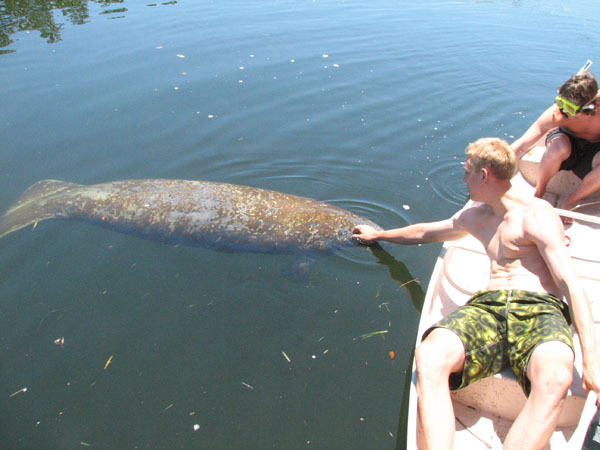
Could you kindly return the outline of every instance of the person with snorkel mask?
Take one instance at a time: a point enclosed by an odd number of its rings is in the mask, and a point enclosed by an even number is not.
[[[521,137],[514,141],[511,146],[517,158],[521,157],[541,138],[546,134],[546,150],[540,163],[535,195],[541,198],[550,179],[560,170],[572,170],[582,181],[581,185],[571,194],[562,199],[556,207],[569,210],[573,208],[579,200],[595,192],[600,189],[600,114],[596,114],[600,101],[597,82],[593,74],[587,72],[593,61],[589,61],[560,87],[554,104],[541,114],[538,118]]]

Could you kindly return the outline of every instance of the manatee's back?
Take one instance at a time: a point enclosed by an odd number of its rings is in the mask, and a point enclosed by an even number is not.
[[[215,198],[221,198],[231,209],[228,214],[221,214],[228,229],[240,231],[237,233],[231,233],[231,239],[244,239],[247,244],[260,246],[281,251],[288,249],[311,251],[323,251],[339,246],[351,244],[352,230],[357,224],[368,224],[380,229],[377,225],[365,218],[324,202],[280,192],[249,187],[224,184],[216,188],[221,193],[215,193]]]
[[[109,183],[111,191],[119,204],[111,206],[111,200],[106,198],[102,211],[93,212],[95,216],[102,214],[106,216],[104,225],[110,220],[117,221],[121,228],[134,221],[137,232],[152,238],[235,251],[283,252],[300,250],[313,251],[322,251],[332,247],[351,243],[352,228],[357,224],[366,223],[379,227],[366,219],[339,208],[319,201],[275,191],[240,185],[203,181],[173,180],[140,180]],[[128,206],[121,205],[126,198]]]
[[[252,187],[203,181],[152,179],[148,180],[126,180],[87,186],[51,180],[40,181],[27,190],[0,220],[0,237],[32,223],[56,217],[90,222],[105,227],[155,240],[200,245],[228,250],[269,252],[274,251],[320,251],[351,243],[352,230],[355,225],[365,223],[378,227],[368,220],[340,208],[311,199]]]

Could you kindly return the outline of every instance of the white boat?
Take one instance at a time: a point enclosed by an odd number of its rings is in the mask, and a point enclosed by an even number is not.
[[[510,427],[525,403],[526,398],[510,369],[505,369],[501,374],[476,382],[464,389],[451,393],[457,422],[453,449],[501,449],[503,441]],[[438,320],[466,302],[474,292],[485,288],[489,277],[489,261],[480,242],[470,236],[460,240],[444,243],[430,280],[421,316],[417,338],[418,344],[424,331]],[[573,212],[565,211],[561,212],[574,218],[573,224],[566,226],[566,243],[587,293],[593,312],[597,338],[600,337],[600,254],[600,195],[595,194],[595,198],[591,197],[584,200],[583,205]],[[555,430],[550,442],[550,449],[581,449],[587,429],[595,411],[595,395],[591,394],[587,400],[581,385],[581,355],[577,338],[575,334],[576,362],[573,382]],[[532,195],[537,177],[537,168],[545,147],[536,147],[519,162],[519,172],[513,180],[513,184],[529,190]],[[572,192],[581,181],[570,172],[561,171],[549,183],[546,195],[548,200],[555,205],[559,198]],[[416,416],[417,398],[415,382],[417,377],[413,368],[407,426],[407,450],[416,449]]]

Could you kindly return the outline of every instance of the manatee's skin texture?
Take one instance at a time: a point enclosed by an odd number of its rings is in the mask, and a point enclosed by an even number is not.
[[[117,181],[88,186],[53,180],[44,180],[32,185],[0,219],[0,237],[25,226],[47,219],[56,218],[86,221],[119,231],[159,241],[202,246],[229,251],[274,252],[321,252],[352,243],[352,231],[355,225],[368,224],[381,229],[367,219],[323,202],[270,190],[216,182],[159,179]]]

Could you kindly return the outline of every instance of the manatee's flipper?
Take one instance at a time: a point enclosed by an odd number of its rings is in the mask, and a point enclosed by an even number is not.
[[[57,206],[60,202],[55,201],[58,197],[72,189],[81,186],[76,184],[62,181],[52,180],[42,180],[29,187],[18,199],[13,206],[6,211],[0,218],[0,238],[12,232],[29,225],[44,220],[56,217],[60,215]]]
[[[307,281],[309,276],[310,270],[312,266],[317,260],[317,256],[304,253],[295,254],[294,260],[290,264],[283,268],[282,273],[287,280],[297,283],[303,283]]]

